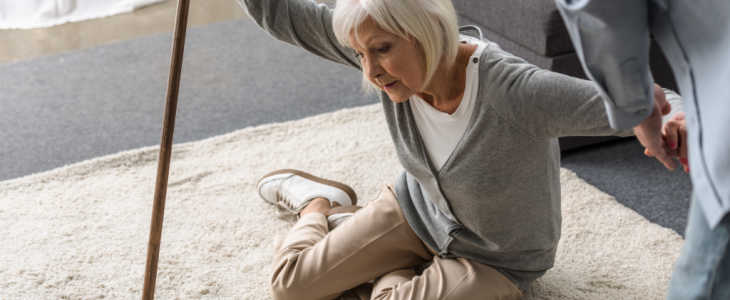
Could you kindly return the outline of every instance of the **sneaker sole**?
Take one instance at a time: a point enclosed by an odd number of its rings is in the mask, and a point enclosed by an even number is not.
[[[316,182],[322,184],[328,185],[339,189],[345,192],[350,197],[352,201],[352,206],[357,205],[357,196],[354,190],[349,186],[343,183],[318,177],[308,173],[301,171],[293,169],[281,169],[269,173],[261,177],[261,179],[257,183],[257,187],[263,179],[271,176],[286,173],[291,173],[296,175]]]

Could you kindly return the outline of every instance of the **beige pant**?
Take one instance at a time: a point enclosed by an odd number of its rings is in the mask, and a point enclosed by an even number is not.
[[[435,256],[415,234],[405,220],[391,188],[386,188],[377,199],[355,213],[353,217],[330,232],[324,215],[316,213],[303,215],[287,236],[275,256],[271,287],[274,299],[295,299],[299,300],[334,299],[341,296],[364,299],[519,299],[521,294],[514,284],[491,267],[462,258],[446,259]],[[418,276],[414,268],[431,261],[430,265]]]

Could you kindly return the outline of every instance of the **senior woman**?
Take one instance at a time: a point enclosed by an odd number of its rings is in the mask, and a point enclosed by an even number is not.
[[[271,289],[275,299],[333,299],[354,288],[362,298],[383,299],[518,299],[531,282],[552,268],[561,228],[558,137],[572,135],[600,135],[619,134],[609,126],[602,100],[590,82],[542,70],[500,49],[496,44],[459,34],[455,12],[450,0],[339,0],[334,10],[309,0],[239,0],[255,21],[274,37],[300,47],[323,58],[362,70],[365,85],[378,89],[397,155],[406,171],[376,199],[334,229],[327,225],[336,210],[356,204],[356,194],[346,185],[294,170],[279,170],[263,177],[257,186],[263,199],[301,216],[275,255]]]

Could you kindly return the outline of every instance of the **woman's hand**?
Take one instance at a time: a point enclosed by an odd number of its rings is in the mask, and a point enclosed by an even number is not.
[[[673,157],[678,158],[685,172],[689,172],[689,166],[687,156],[688,143],[687,142],[686,121],[684,112],[678,112],[673,116],[663,125],[662,134],[665,144],[668,148],[666,152]],[[645,149],[644,153],[648,156],[654,156],[649,149]]]
[[[662,130],[662,133],[666,142],[669,146],[672,155],[679,158],[679,160],[682,165],[685,172],[689,172],[689,168],[687,156],[687,151],[688,145],[687,141],[686,124],[685,116],[684,112],[679,112],[673,116],[664,126]]]

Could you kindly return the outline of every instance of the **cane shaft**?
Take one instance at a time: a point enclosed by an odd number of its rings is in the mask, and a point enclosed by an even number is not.
[[[163,221],[166,195],[172,147],[179,88],[183,58],[189,6],[189,0],[179,0],[177,9],[172,48],[171,63],[166,96],[166,104],[164,112],[161,142],[159,157],[151,222],[142,300],[154,300],[155,287]]]

